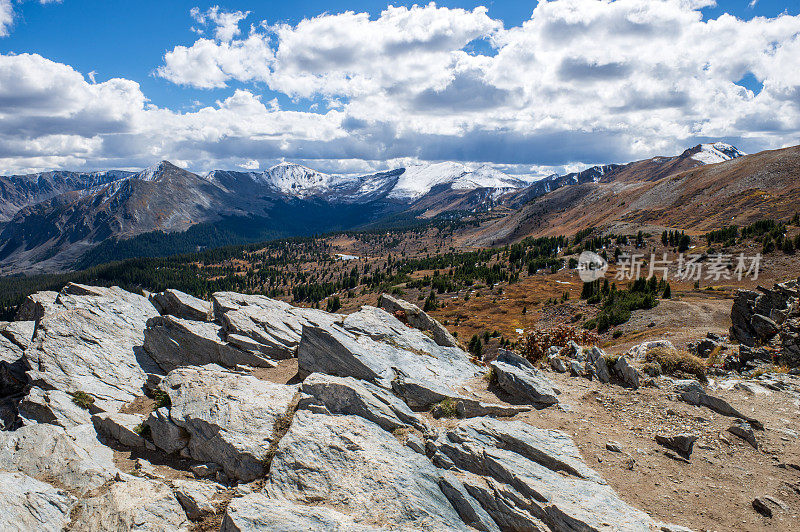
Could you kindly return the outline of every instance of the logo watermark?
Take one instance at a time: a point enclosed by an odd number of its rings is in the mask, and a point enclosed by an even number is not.
[[[617,262],[618,266],[614,279],[620,281],[637,279],[643,277],[648,279],[658,274],[665,280],[671,278],[682,281],[698,281],[703,280],[716,282],[735,279],[740,281],[745,278],[758,279],[762,255],[757,253],[755,256],[718,254],[709,256],[698,254],[680,254],[675,258],[669,258],[665,252],[661,257],[651,253],[648,261],[643,254],[626,255],[620,256]],[[604,277],[609,265],[601,256],[585,250],[578,259],[578,273],[582,281],[590,282]]]
[[[602,256],[590,251],[583,251],[579,257],[577,269],[579,276],[583,282],[591,282],[604,277],[609,266],[607,262]]]

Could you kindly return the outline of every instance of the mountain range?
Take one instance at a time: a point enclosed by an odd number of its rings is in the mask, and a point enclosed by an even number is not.
[[[448,214],[452,216],[504,208],[505,219],[513,220],[540,198],[552,196],[558,189],[653,182],[674,174],[741,157],[745,154],[728,144],[701,144],[673,157],[657,157],[624,165],[608,164],[565,175],[552,175],[536,180],[509,175],[488,166],[472,167],[456,162],[421,164],[363,176],[326,174],[298,164],[282,163],[260,172],[215,170],[201,176],[164,161],[138,172],[110,171],[89,173],[52,172],[0,178],[0,268],[4,274],[60,271],[140,254],[164,254],[164,248],[178,253],[208,246],[360,228],[382,223],[406,223]],[[508,225],[498,229],[498,234],[518,234],[526,225],[521,223],[512,231]]]

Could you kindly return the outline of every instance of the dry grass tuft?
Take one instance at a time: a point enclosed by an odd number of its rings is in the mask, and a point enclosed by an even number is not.
[[[672,376],[681,376],[681,374],[693,376],[702,382],[707,382],[706,372],[707,366],[703,360],[687,352],[674,349],[660,347],[651,349],[647,353],[645,360],[648,363],[658,363],[663,373]]]

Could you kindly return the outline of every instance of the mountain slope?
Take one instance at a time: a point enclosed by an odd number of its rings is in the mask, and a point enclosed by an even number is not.
[[[475,245],[515,241],[531,235],[571,234],[588,227],[603,227],[618,231],[625,231],[644,226],[680,228],[692,233],[700,233],[732,224],[745,225],[764,218],[780,219],[790,217],[798,210],[797,201],[800,196],[800,146],[743,156],[717,163],[696,165],[688,161],[694,154],[689,150],[677,158],[660,161],[649,160],[630,164],[596,182],[564,187],[535,199],[513,214],[480,229],[471,239]],[[690,169],[658,178],[670,168],[680,168],[690,164]]]
[[[24,175],[0,176],[0,222],[5,222],[9,220],[22,208],[48,200],[65,193],[88,189],[110,183],[131,176],[134,172],[112,171],[87,173],[58,171]]]

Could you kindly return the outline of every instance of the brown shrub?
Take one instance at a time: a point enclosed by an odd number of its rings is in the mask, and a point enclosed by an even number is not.
[[[706,373],[706,365],[703,360],[684,351],[679,351],[673,348],[658,347],[648,350],[645,360],[648,363],[658,363],[663,373],[668,375],[685,374],[693,376],[702,382],[707,382]]]
[[[552,345],[561,348],[565,347],[571,340],[582,346],[596,345],[598,341],[598,336],[594,333],[586,329],[565,325],[561,325],[552,328],[537,330],[527,335],[522,344],[521,350],[521,354],[532,362],[539,362],[544,360],[547,352]]]

